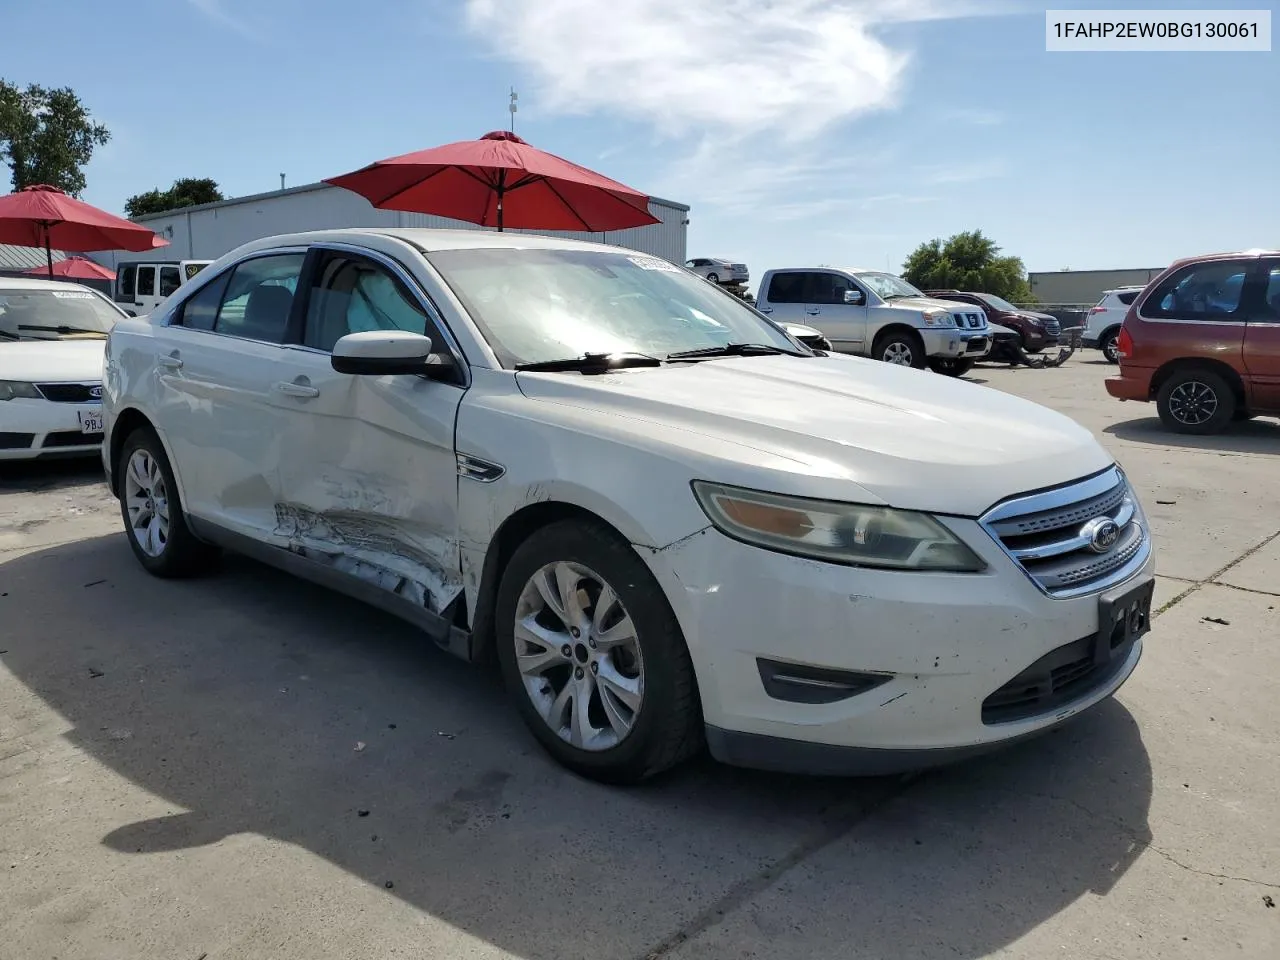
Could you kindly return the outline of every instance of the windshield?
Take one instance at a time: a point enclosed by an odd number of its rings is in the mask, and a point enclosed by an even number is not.
[[[659,258],[636,254],[564,249],[547,250],[498,248],[439,251],[428,256],[468,310],[504,367],[580,356],[587,353],[640,353],[663,359],[673,353],[736,344],[764,344],[793,352],[794,341],[735,297]]]
[[[857,279],[869,287],[876,295],[885,300],[906,297],[924,297],[923,293],[915,287],[898,277],[888,273],[870,272],[853,274]]]
[[[1012,312],[1017,312],[1018,308],[1011,303],[997,296],[988,294],[983,294],[979,299],[995,309],[999,311]]]
[[[0,342],[27,340],[102,339],[124,314],[102,297],[88,290],[71,288],[64,290],[6,289],[0,285]]]

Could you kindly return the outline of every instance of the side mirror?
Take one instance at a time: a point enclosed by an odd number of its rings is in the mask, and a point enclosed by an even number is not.
[[[843,302],[847,305],[855,305],[860,306],[865,304],[865,295],[861,289],[848,289],[844,291]]]
[[[423,374],[433,350],[432,340],[426,336],[405,331],[369,331],[345,335],[336,342],[332,351],[331,364],[334,370],[340,373],[356,375]]]

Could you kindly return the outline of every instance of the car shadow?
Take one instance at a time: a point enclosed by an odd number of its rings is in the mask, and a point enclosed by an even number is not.
[[[1165,447],[1174,447],[1219,452],[1280,454],[1280,421],[1273,419],[1260,419],[1233,423],[1221,434],[1202,436],[1179,434],[1169,429],[1155,416],[1116,423],[1104,428],[1103,432],[1119,439]]]
[[[775,875],[825,871],[825,899],[785,903],[818,939],[806,955],[845,956],[850,945],[887,937],[875,956],[984,957],[1024,935],[1087,893],[1105,894],[1147,846],[1151,767],[1134,718],[1115,700],[1034,743],[914,779],[811,779],[730,769],[703,758],[638,789],[609,788],[575,778],[548,760],[522,728],[493,672],[452,660],[391,617],[248,561],[228,557],[217,574],[200,580],[159,582],[141,572],[119,534],[31,552],[0,564],[0,620],[7,625],[0,663],[65,721],[64,737],[80,751],[142,788],[76,814],[102,821],[101,844],[130,858],[187,849],[179,869],[204,870],[198,850],[238,834],[256,834],[296,845],[450,925],[529,960],[642,956],[688,929],[711,932],[720,909],[732,920],[751,897],[777,893]],[[77,863],[86,884],[123,884],[87,849]],[[165,924],[181,925],[181,908],[150,899]],[[777,949],[797,934],[786,924],[769,938]],[[150,794],[181,810],[156,818]],[[47,800],[35,792],[22,801],[28,814]]]
[[[25,461],[0,461],[0,491],[34,491],[60,488],[88,486],[103,483],[103,464],[97,453],[84,456],[42,459]]]

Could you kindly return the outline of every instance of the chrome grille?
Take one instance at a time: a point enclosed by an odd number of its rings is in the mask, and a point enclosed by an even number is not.
[[[963,329],[969,328],[976,329],[982,327],[982,315],[974,312],[955,312],[953,316],[957,327]]]
[[[1090,478],[1066,486],[1005,501],[980,517],[980,523],[1032,580],[1048,595],[1063,598],[1099,591],[1132,576],[1150,555],[1149,534],[1137,502],[1120,469],[1113,467]],[[1089,523],[1106,518],[1114,522],[1119,531],[1113,542],[1100,552],[1093,546]]]

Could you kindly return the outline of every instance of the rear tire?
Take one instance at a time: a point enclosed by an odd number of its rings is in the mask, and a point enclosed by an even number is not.
[[[1098,343],[1098,348],[1103,354],[1108,363],[1119,364],[1118,345],[1118,341],[1119,329],[1108,331],[1102,335]]]
[[[936,373],[954,377],[960,377],[966,374],[973,368],[975,361],[966,359],[944,358],[931,358],[928,362],[928,366]]]
[[[1179,433],[1194,435],[1207,435],[1219,433],[1232,422],[1237,406],[1235,395],[1227,381],[1217,373],[1203,368],[1190,368],[1174,372],[1161,386],[1157,395],[1157,407],[1160,418],[1167,428]]]
[[[920,369],[924,368],[927,360],[922,342],[917,334],[904,332],[892,332],[878,336],[873,344],[872,358],[887,363]]]
[[[158,436],[149,427],[139,427],[124,440],[119,462],[118,492],[127,539],[138,561],[150,574],[164,578],[190,577],[207,571],[217,558],[218,550],[196,539],[188,526],[171,466]]]
[[[507,687],[531,733],[558,762],[586,777],[609,783],[635,783],[667,769],[698,752],[704,742],[700,705],[692,664],[682,633],[663,590],[630,545],[606,526],[569,519],[538,530],[516,549],[501,577],[495,604],[495,633],[499,663]]]

